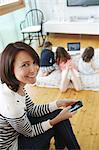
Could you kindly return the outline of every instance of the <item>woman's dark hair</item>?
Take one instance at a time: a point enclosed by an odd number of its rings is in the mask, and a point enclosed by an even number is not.
[[[9,88],[14,91],[17,92],[17,91],[19,87],[20,82],[17,80],[14,74],[14,63],[16,55],[21,51],[25,51],[26,52],[32,57],[35,62],[35,65],[36,63],[39,67],[40,62],[39,57],[35,50],[30,46],[26,44],[23,42],[14,42],[16,43],[12,43],[8,44],[4,50],[1,55],[0,64],[0,73],[1,83],[6,83]]]
[[[67,51],[66,51],[64,47],[58,47],[56,50],[56,60],[57,64],[59,64],[61,59],[63,59],[64,62],[68,62],[66,61],[72,58],[71,57]]]
[[[48,48],[53,45],[52,44],[50,41],[45,41],[44,46],[44,48]]]
[[[94,55],[94,48],[92,47],[87,47],[83,53],[82,56],[83,61],[87,62],[91,62],[90,61]]]

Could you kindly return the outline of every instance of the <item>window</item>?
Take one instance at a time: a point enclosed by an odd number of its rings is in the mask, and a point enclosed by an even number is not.
[[[0,15],[2,15],[13,11],[21,8],[25,6],[24,1],[25,0],[0,0]]]

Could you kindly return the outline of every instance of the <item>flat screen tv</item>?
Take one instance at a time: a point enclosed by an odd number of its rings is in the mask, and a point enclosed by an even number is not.
[[[67,0],[67,5],[68,7],[77,6],[94,6],[99,5],[99,0]]]

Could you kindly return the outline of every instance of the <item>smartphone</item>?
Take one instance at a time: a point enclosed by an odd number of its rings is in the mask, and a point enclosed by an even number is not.
[[[71,104],[71,108],[67,111],[72,112],[82,107],[83,105],[82,101],[79,101],[75,102],[72,106]]]

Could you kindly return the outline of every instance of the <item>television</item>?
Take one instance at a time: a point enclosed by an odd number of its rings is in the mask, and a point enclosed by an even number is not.
[[[68,7],[77,6],[94,6],[99,5],[99,0],[67,0],[67,5]]]
[[[71,43],[67,43],[67,50],[70,51],[79,51],[80,49],[80,42],[73,42]]]

